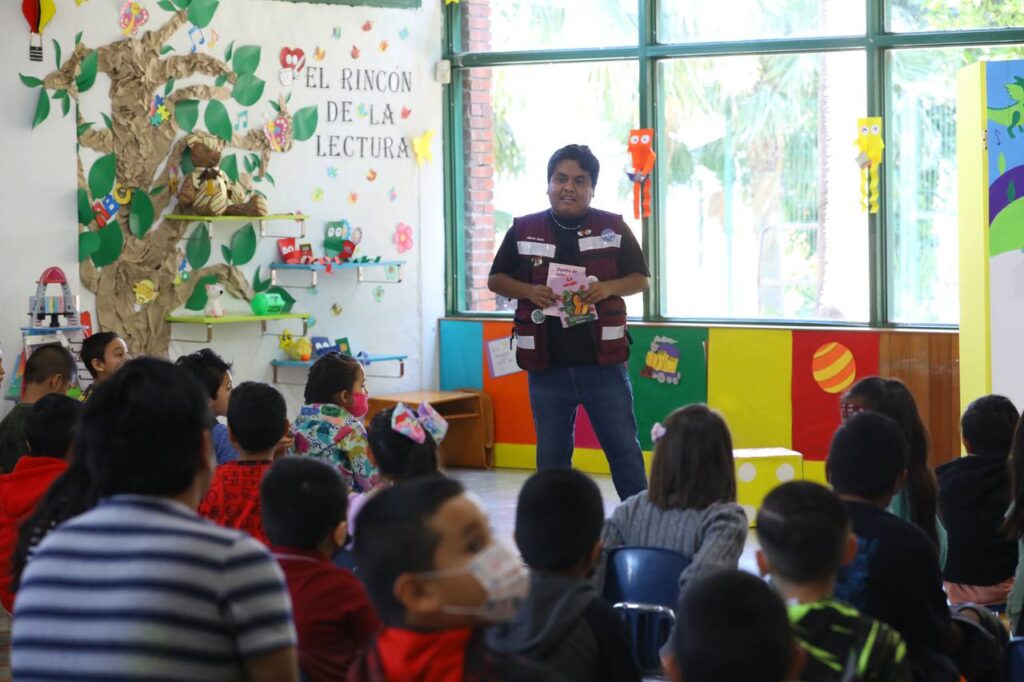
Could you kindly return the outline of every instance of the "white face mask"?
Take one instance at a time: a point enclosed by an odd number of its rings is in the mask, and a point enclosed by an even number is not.
[[[469,574],[478,582],[485,591],[487,596],[483,604],[477,607],[442,605],[441,611],[448,614],[474,616],[488,623],[501,623],[514,617],[529,592],[529,576],[528,572],[517,556],[498,541],[494,541],[484,550],[478,554],[464,567],[419,573],[421,577],[429,579]]]

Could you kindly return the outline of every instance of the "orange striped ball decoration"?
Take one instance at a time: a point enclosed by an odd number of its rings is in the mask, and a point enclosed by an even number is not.
[[[856,378],[856,364],[852,352],[845,346],[835,341],[821,346],[816,350],[812,360],[812,371],[814,379],[825,392],[832,394],[837,394],[849,388],[854,382]]]

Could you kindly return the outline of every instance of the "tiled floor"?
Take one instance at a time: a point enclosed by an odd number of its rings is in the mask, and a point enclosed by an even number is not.
[[[507,542],[510,547],[514,548],[513,534],[515,521],[515,510],[519,491],[532,472],[523,470],[504,469],[487,471],[483,470],[457,469],[447,471],[450,476],[459,480],[480,499],[490,517],[493,530],[497,536]],[[591,475],[601,489],[606,515],[610,515],[617,505],[619,501],[609,476]],[[756,534],[752,529],[739,562],[739,568],[753,573],[757,572],[754,554],[757,547]]]

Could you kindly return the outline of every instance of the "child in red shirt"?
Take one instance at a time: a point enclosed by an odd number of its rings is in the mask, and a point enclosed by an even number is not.
[[[263,480],[261,491],[264,526],[271,541],[272,552],[284,571],[293,607],[293,616],[298,635],[300,669],[310,682],[343,681],[357,653],[381,625],[362,585],[350,571],[334,566],[329,557],[345,543],[347,532],[346,514],[347,493],[343,479],[335,467],[313,458],[289,457],[276,462]]]
[[[285,401],[279,391],[269,385],[255,382],[245,382],[232,390],[227,410],[229,440],[239,453],[239,459],[223,463],[216,468],[211,485],[198,510],[198,514],[225,527],[243,530],[265,544],[270,544],[265,532],[261,513],[260,486],[277,453],[288,440],[289,426]]]

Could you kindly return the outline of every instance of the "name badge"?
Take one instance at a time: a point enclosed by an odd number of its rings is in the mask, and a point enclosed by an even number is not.
[[[518,241],[517,246],[519,255],[524,256],[538,256],[548,258],[554,258],[556,249],[555,245],[542,242],[526,241]]]

